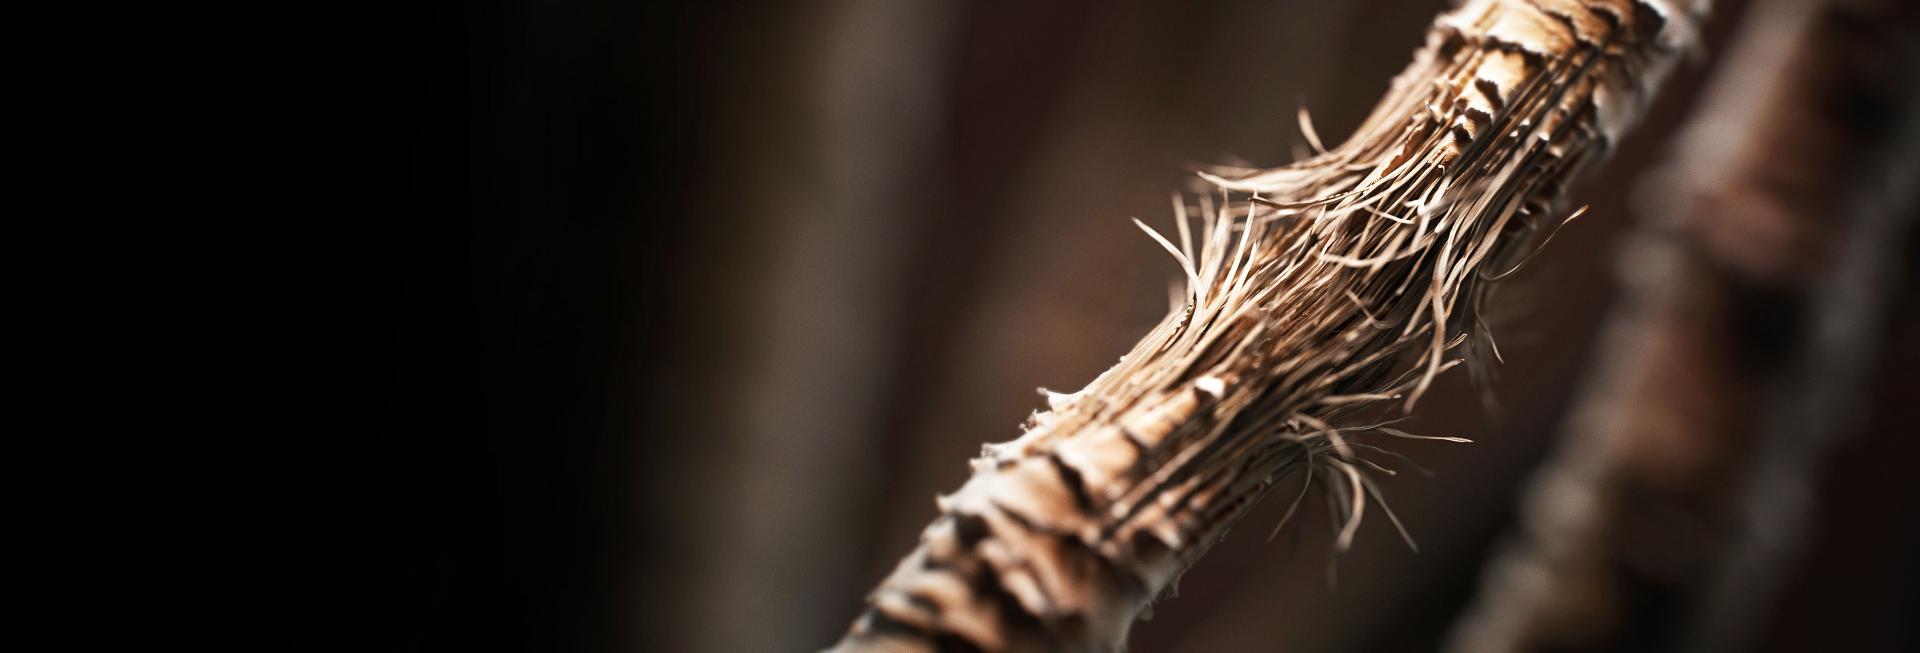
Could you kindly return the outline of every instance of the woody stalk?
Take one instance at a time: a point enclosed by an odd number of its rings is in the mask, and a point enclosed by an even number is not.
[[[986,445],[964,487],[937,500],[939,515],[896,569],[880,583],[836,651],[1032,650],[1113,651],[1123,648],[1133,620],[1275,485],[1298,473],[1306,479],[1294,502],[1315,486],[1328,494],[1343,525],[1335,544],[1346,548],[1377,489],[1369,473],[1383,438],[1420,437],[1376,423],[1393,413],[1411,411],[1439,374],[1473,354],[1499,356],[1478,317],[1497,281],[1519,267],[1568,216],[1565,188],[1600,162],[1640,117],[1678,59],[1697,44],[1696,27],[1706,12],[1706,0],[1471,0],[1439,16],[1411,64],[1348,141],[1326,150],[1302,117],[1315,156],[1274,169],[1217,168],[1200,173],[1216,190],[1174,200],[1174,236],[1149,232],[1176,259],[1187,282],[1167,317],[1113,367],[1078,392],[1054,395],[1013,442]]]

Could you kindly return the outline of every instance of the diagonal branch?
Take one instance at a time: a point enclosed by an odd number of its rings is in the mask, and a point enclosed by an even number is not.
[[[1563,190],[1629,129],[1693,36],[1704,3],[1673,0],[1474,0],[1439,17],[1423,49],[1356,133],[1343,144],[1294,165],[1269,170],[1219,169],[1201,174],[1220,191],[1174,201],[1180,243],[1155,235],[1180,263],[1188,285],[1169,316],[1116,365],[1077,393],[1049,395],[1050,411],[1036,414],[1018,440],[986,447],[968,484],[937,501],[941,513],[912,552],[882,584],[837,650],[1119,650],[1134,618],[1283,475],[1297,470],[1342,501],[1341,547],[1348,545],[1373,489],[1356,439],[1395,434],[1341,427],[1366,411],[1410,410],[1472,331],[1491,284],[1485,277],[1517,265],[1563,213]]]

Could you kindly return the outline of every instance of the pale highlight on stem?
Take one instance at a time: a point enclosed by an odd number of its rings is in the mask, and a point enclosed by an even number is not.
[[[1640,116],[1660,81],[1694,40],[1705,3],[1674,0],[1476,0],[1440,16],[1414,61],[1351,139],[1307,160],[1277,169],[1218,169],[1202,173],[1219,191],[1173,201],[1178,242],[1147,230],[1179,263],[1187,285],[1164,320],[1113,368],[1076,393],[1048,395],[1050,410],[1033,415],[1020,439],[985,447],[969,483],[937,501],[941,516],[923,533],[920,544],[877,589],[837,650],[1119,650],[1134,619],[1277,482],[1296,472],[1323,489],[1343,523],[1336,545],[1348,546],[1369,500],[1380,495],[1365,469],[1383,469],[1365,456],[1386,451],[1363,438],[1412,436],[1383,426],[1345,426],[1367,412],[1410,410],[1438,374],[1461,361],[1450,354],[1491,344],[1476,317],[1493,279],[1517,266],[1560,218],[1566,184],[1597,162]]]

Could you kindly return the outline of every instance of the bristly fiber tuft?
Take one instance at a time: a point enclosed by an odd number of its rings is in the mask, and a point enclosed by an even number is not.
[[[1360,436],[1418,437],[1382,424],[1342,427],[1411,410],[1482,329],[1478,317],[1493,284],[1522,263],[1566,218],[1564,190],[1574,177],[1600,160],[1643,110],[1654,88],[1687,44],[1703,8],[1669,0],[1472,0],[1440,17],[1416,59],[1350,139],[1326,150],[1303,112],[1301,126],[1316,155],[1275,169],[1217,168],[1199,174],[1213,189],[1173,199],[1174,239],[1139,224],[1173,257],[1186,281],[1167,316],[1116,365],[1076,393],[1047,395],[1051,410],[1035,414],[1018,440],[986,446],[967,485],[937,502],[942,515],[924,534],[920,545],[873,594],[872,607],[842,642],[843,650],[931,650],[927,643],[949,636],[984,650],[1118,650],[1134,618],[1276,483],[1296,472],[1327,493],[1338,521],[1337,549],[1350,547],[1364,511],[1381,496],[1370,474],[1386,471],[1375,456],[1393,454]]]

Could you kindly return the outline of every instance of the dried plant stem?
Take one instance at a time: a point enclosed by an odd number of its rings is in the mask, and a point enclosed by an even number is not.
[[[1361,411],[1408,410],[1450,362],[1448,353],[1477,332],[1477,311],[1491,282],[1515,266],[1556,224],[1565,185],[1600,160],[1642,113],[1653,92],[1693,37],[1705,3],[1676,0],[1473,0],[1439,18],[1415,60],[1349,141],[1304,161],[1271,170],[1222,169],[1203,174],[1221,193],[1174,200],[1178,241],[1153,234],[1179,263],[1188,283],[1166,319],[1115,366],[1078,393],[1049,395],[1050,411],[1036,414],[1019,440],[986,447],[968,484],[937,502],[941,515],[923,534],[920,544],[882,584],[837,650],[1119,650],[1133,619],[1279,479],[1295,472],[1334,495],[1345,522],[1337,543],[1347,547],[1374,488],[1363,452],[1378,451],[1364,437],[1416,437],[1386,427],[1347,427]]]
[[[1912,179],[1920,165],[1920,81],[1912,72],[1920,66],[1920,12],[1898,1],[1762,1],[1749,10],[1724,66],[1683,133],[1673,163],[1655,175],[1659,215],[1637,235],[1625,263],[1627,289],[1605,332],[1597,372],[1579,401],[1561,442],[1524,499],[1521,530],[1487,568],[1478,601],[1457,626],[1452,651],[1737,650],[1792,548],[1821,458],[1848,415],[1871,359],[1890,270],[1916,202]]]

